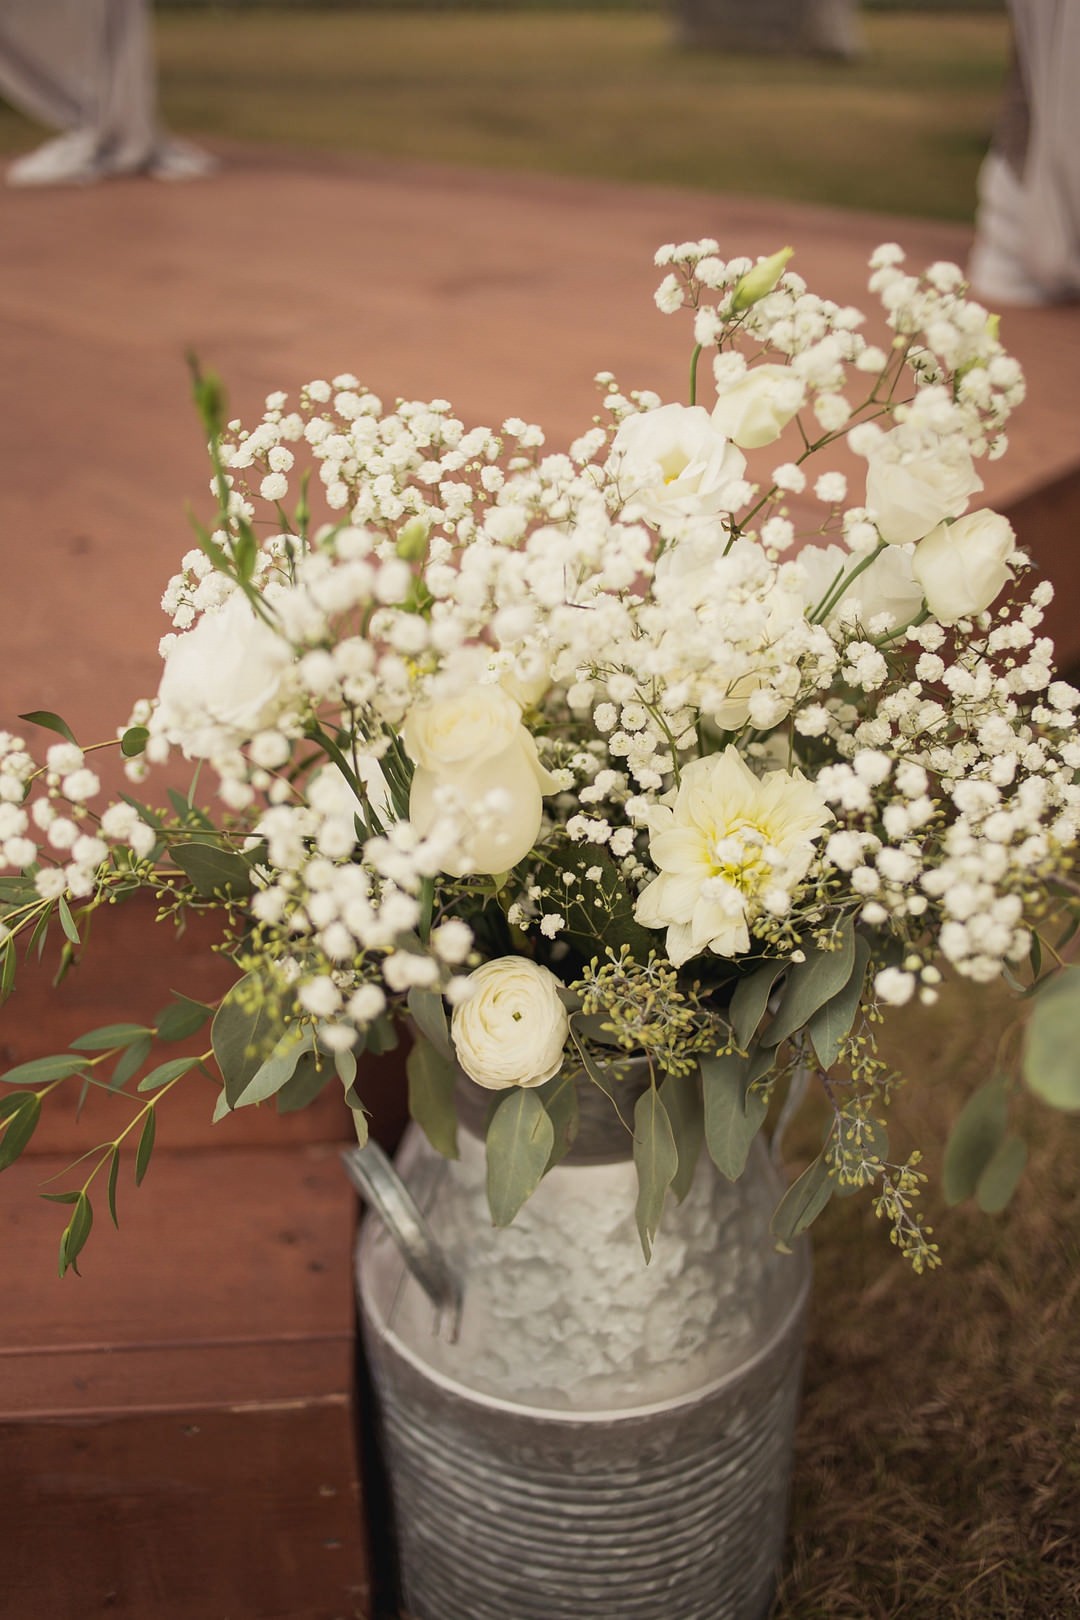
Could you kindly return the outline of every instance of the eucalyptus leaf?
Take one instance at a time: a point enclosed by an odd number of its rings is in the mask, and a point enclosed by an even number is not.
[[[729,1180],[737,1180],[744,1170],[752,1142],[764,1122],[768,1105],[766,1097],[757,1092],[748,1090],[749,1072],[747,1060],[734,1054],[729,1056],[705,1057],[701,1061],[705,1141],[712,1161]]]
[[[90,1031],[71,1042],[72,1051],[109,1051],[114,1049],[125,1048],[153,1033],[152,1029],[145,1025],[130,1023],[118,1023],[99,1027]]]
[[[198,1032],[213,1014],[213,1008],[176,993],[174,1000],[156,1015],[155,1022],[157,1039],[162,1042],[173,1042],[185,1039]]]
[[[454,1053],[451,1041],[450,1030],[442,997],[438,992],[415,986],[408,991],[407,1004],[408,1012],[416,1026],[441,1056],[450,1061],[454,1061]]]
[[[457,1067],[425,1038],[420,1035],[414,1042],[406,1062],[410,1114],[423,1131],[436,1151],[451,1159],[458,1158],[457,1137],[457,1118],[454,1103],[454,1095],[458,1074]]]
[[[119,1090],[142,1066],[149,1056],[152,1048],[152,1035],[145,1034],[128,1046],[116,1063],[109,1081],[110,1090]]]
[[[816,1056],[823,1069],[828,1070],[838,1061],[840,1050],[852,1027],[863,991],[871,952],[869,941],[859,934],[855,940],[854,966],[846,985],[818,1009],[807,1022],[807,1031]]]
[[[1023,1077],[1028,1088],[1044,1102],[1063,1111],[1080,1110],[1080,967],[1068,966],[1048,981],[1033,999],[1031,1013],[1025,1034],[1022,1062]]]
[[[114,1144],[110,1156],[110,1165],[107,1182],[107,1197],[110,1216],[115,1228],[119,1227],[116,1198],[121,1156],[119,1147]]]
[[[78,746],[75,736],[70,727],[61,717],[50,711],[38,710],[20,714],[18,718],[39,726],[60,735],[70,742]]]
[[[0,1137],[0,1171],[9,1167],[20,1155],[31,1140],[41,1115],[41,1098],[35,1093],[22,1093],[23,1100],[17,1110],[10,1115]]]
[[[576,1080],[573,1075],[564,1072],[536,1089],[552,1122],[554,1142],[546,1169],[551,1168],[563,1158],[572,1146],[577,1135],[580,1114]]]
[[[128,728],[122,735],[120,741],[122,755],[126,758],[132,758],[141,755],[144,751],[149,738],[149,730],[146,726],[137,725]]]
[[[232,1112],[225,1089],[223,1086],[216,1100],[212,1116],[212,1123],[216,1124]]]
[[[70,1054],[61,1054],[34,1059],[7,1071],[0,1078],[4,1085],[27,1086],[65,1078],[82,1071],[86,1060]]]
[[[508,1226],[539,1183],[547,1166],[554,1143],[554,1128],[541,1100],[531,1088],[515,1088],[506,1095],[496,1108],[487,1130],[487,1196],[493,1223],[498,1227]]]
[[[753,973],[739,981],[732,996],[729,1011],[729,1016],[737,1046],[745,1050],[756,1031],[764,1014],[775,982],[789,965],[783,959],[766,962]]]
[[[633,1157],[637,1173],[638,1193],[635,1212],[639,1236],[646,1263],[650,1260],[656,1232],[659,1226],[667,1191],[679,1168],[678,1152],[670,1120],[657,1088],[651,1086],[637,1098],[634,1111]]]
[[[673,1195],[680,1204],[689,1192],[705,1138],[704,1113],[700,1076],[696,1070],[686,1074],[667,1074],[660,1088],[660,1096],[670,1123],[678,1157],[678,1166],[671,1183]]]
[[[202,1061],[197,1057],[186,1057],[169,1060],[156,1067],[140,1080],[136,1089],[140,1093],[148,1093],[159,1089],[199,1066]]]
[[[286,1114],[298,1111],[310,1105],[341,1070],[327,1062],[318,1062],[314,1051],[307,1051],[301,1055],[291,1076],[277,1092],[275,1101],[278,1114]],[[334,1055],[351,1057],[350,1053]],[[355,1057],[353,1060],[355,1074]]]
[[[787,1249],[796,1236],[810,1226],[828,1203],[835,1189],[835,1179],[830,1175],[828,1163],[824,1153],[815,1159],[787,1190],[772,1217],[771,1229],[780,1247]]]
[[[234,1110],[260,1103],[277,1094],[292,1077],[302,1056],[313,1051],[313,1037],[310,1025],[302,1026],[294,1024],[288,1028],[255,1073],[231,1102]]]
[[[31,1090],[23,1090],[9,1093],[5,1095],[0,1095],[0,1122],[19,1111],[27,1100],[39,1095]]]
[[[72,1218],[61,1236],[59,1255],[59,1274],[62,1278],[70,1267],[78,1273],[77,1260],[90,1234],[93,1222],[93,1211],[90,1199],[85,1191],[81,1191],[75,1195]]]
[[[58,897],[58,912],[64,934],[70,943],[77,946],[82,943],[68,903],[63,894]]]
[[[235,1102],[284,1034],[286,1026],[278,1002],[267,999],[262,982],[256,974],[248,974],[231,987],[219,1006],[212,1023],[211,1038],[214,1055],[223,1078],[229,1106],[235,1106]]]
[[[4,1001],[9,997],[14,986],[17,967],[17,959],[13,939],[9,936],[0,945],[0,1002]]]
[[[847,917],[837,931],[837,948],[831,951],[807,950],[804,962],[791,965],[775,1016],[762,1038],[762,1044],[775,1047],[806,1025],[815,1013],[846,986],[852,975],[855,963],[854,919]]]
[[[399,1044],[398,1033],[391,1016],[384,1014],[368,1026],[366,1034],[366,1049],[373,1055],[377,1056],[396,1049]]]
[[[1001,1213],[1010,1201],[1027,1164],[1028,1150],[1026,1142],[1014,1134],[1005,1137],[980,1176],[975,1191],[976,1201],[983,1212],[989,1214]]]
[[[199,894],[209,898],[219,896],[242,898],[251,894],[254,887],[249,863],[237,851],[198,841],[170,844],[169,853],[175,862],[188,877]]]
[[[997,1075],[972,1094],[955,1123],[949,1137],[943,1161],[942,1184],[946,1203],[954,1205],[974,1195],[980,1179],[1005,1140],[1007,1126],[1007,1098],[1005,1077]]]
[[[156,1107],[151,1106],[146,1116],[136,1153],[135,1170],[135,1184],[139,1187],[148,1169],[156,1138]]]

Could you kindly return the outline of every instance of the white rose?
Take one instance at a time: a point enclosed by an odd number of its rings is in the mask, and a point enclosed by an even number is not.
[[[520,957],[502,957],[485,964],[469,975],[470,995],[453,1009],[450,1032],[461,1068],[479,1085],[496,1090],[538,1086],[554,1076],[561,1065],[570,1022],[559,994],[559,980],[545,968]]]
[[[787,366],[764,363],[751,369],[738,381],[720,392],[712,414],[713,425],[730,440],[744,449],[759,448],[775,441],[801,408],[805,397],[805,385]]]
[[[900,547],[890,546],[848,584],[832,610],[826,614],[825,623],[831,623],[841,602],[858,603],[859,621],[865,626],[878,615],[889,614],[894,627],[909,623],[919,612],[923,604],[923,591],[914,578],[912,553]],[[834,586],[841,572],[849,574],[862,560],[840,545],[832,544],[827,546],[808,546],[801,550],[796,560],[805,577],[805,605],[808,614],[815,610]]]
[[[957,437],[932,439],[901,426],[877,438],[867,456],[866,503],[883,539],[892,544],[903,544],[920,540],[945,519],[959,516],[968,506],[971,496],[983,487],[965,442]]]
[[[281,634],[256,614],[242,591],[234,591],[220,608],[205,612],[192,629],[177,637],[168,651],[158,693],[158,704],[151,720],[151,730],[181,748],[187,758],[207,758],[232,749],[275,724],[293,697],[293,685],[289,678],[294,662],[293,650]]]
[[[726,492],[729,485],[742,479],[746,466],[745,457],[716,427],[704,407],[670,404],[623,419],[611,445],[618,462],[618,476],[631,503],[651,523],[662,523],[665,519],[715,515],[729,509]]]
[[[941,622],[947,625],[990,606],[1013,574],[1009,564],[1016,550],[1014,529],[1005,517],[990,510],[979,510],[948,524],[940,524],[920,541],[912,557],[913,572],[924,592],[928,609]]]
[[[451,815],[461,827],[456,853],[445,856],[443,870],[456,877],[469,872],[488,874],[508,871],[530,851],[538,835],[542,816],[542,792],[554,790],[554,782],[539,760],[534,740],[522,722],[519,704],[498,686],[488,685],[472,687],[455,697],[415,704],[401,730],[405,748],[416,765],[410,793],[409,819],[422,835],[428,833],[442,816]]]

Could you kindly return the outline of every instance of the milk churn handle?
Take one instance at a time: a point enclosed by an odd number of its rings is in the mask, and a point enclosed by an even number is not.
[[[457,1338],[462,1305],[461,1283],[434,1237],[426,1220],[386,1154],[374,1140],[370,1139],[365,1145],[343,1150],[341,1155],[346,1172],[354,1187],[379,1215],[397,1245],[408,1268],[437,1308],[451,1343]]]

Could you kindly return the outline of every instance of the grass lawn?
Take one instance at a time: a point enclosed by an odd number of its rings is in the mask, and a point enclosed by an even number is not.
[[[664,12],[292,11],[195,11],[159,12],[157,34],[163,113],[173,129],[187,133],[408,158],[742,192],[916,215],[967,220],[972,214],[976,171],[991,129],[1007,53],[1007,20],[1000,14],[871,13],[864,17],[866,52],[856,63],[729,56],[680,48]],[[0,118],[0,149],[26,146],[33,132],[9,112]]]

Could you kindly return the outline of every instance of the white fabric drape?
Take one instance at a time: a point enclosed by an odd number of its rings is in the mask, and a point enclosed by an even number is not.
[[[157,123],[155,74],[149,11],[145,0],[4,0],[0,10],[0,93],[19,109],[48,126],[67,132],[67,138],[55,141],[13,164],[8,177],[15,183],[85,180],[116,174],[148,171],[162,174],[204,171],[210,164],[190,146],[165,139]]]
[[[976,240],[969,273],[979,295],[1002,302],[1035,303],[1080,296],[1080,0],[1010,0],[1018,67],[1028,116],[1026,149],[1016,154],[992,149],[980,172]]]

